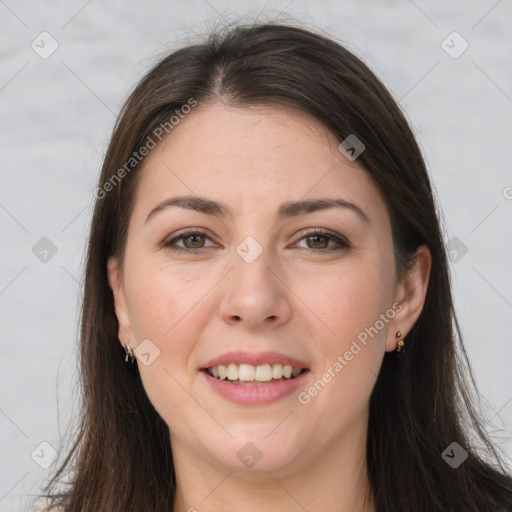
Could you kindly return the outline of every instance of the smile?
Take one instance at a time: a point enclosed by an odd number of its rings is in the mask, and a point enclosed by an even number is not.
[[[228,380],[232,384],[249,386],[267,384],[284,380],[291,380],[297,377],[307,369],[280,364],[279,363],[258,365],[229,363],[229,364],[216,366],[204,369],[207,374],[219,380]]]

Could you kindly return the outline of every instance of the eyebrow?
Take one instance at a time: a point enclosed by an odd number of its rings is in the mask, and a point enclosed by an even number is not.
[[[289,201],[281,204],[276,215],[279,220],[294,217],[308,213],[331,208],[341,208],[348,209],[356,213],[364,222],[369,222],[369,218],[361,208],[355,204],[340,198],[319,198],[315,199]],[[175,206],[199,212],[207,215],[211,215],[219,217],[234,216],[234,212],[226,204],[209,199],[209,198],[197,196],[176,196],[165,200],[159,203],[156,207],[151,210],[146,219],[145,224],[157,214],[169,207]]]

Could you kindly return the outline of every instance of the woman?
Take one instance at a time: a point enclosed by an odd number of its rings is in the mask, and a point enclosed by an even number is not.
[[[512,510],[512,481],[470,401],[470,387],[463,369],[467,362],[453,308],[446,257],[430,183],[417,143],[401,111],[383,85],[361,61],[336,42],[302,28],[268,23],[248,27],[240,26],[210,36],[206,42],[180,49],[159,62],[138,85],[123,108],[108,148],[98,186],[87,259],[81,333],[83,412],[76,443],[51,484],[56,484],[73,468],[67,489],[47,491],[52,503],[45,510],[86,511],[302,510],[447,512]]]

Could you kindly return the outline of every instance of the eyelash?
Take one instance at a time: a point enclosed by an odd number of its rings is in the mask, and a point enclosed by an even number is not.
[[[303,250],[312,253],[327,252],[350,249],[352,245],[343,237],[338,235],[333,232],[325,230],[312,230],[312,231],[305,233],[298,241],[315,236],[321,236],[329,239],[335,242],[339,246],[332,248],[316,249],[300,248]],[[192,229],[188,229],[178,234],[178,235],[167,241],[163,242],[162,247],[167,248],[180,253],[189,253],[198,252],[209,247],[202,247],[194,249],[183,248],[174,245],[175,242],[193,236],[202,236],[209,238],[206,233]]]

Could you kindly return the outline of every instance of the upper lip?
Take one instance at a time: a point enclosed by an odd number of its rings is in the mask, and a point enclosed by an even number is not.
[[[227,365],[231,363],[238,364],[249,364],[255,366],[266,364],[276,364],[289,365],[295,368],[308,368],[305,363],[281,353],[272,351],[253,353],[246,351],[232,351],[215,357],[200,367],[203,369],[212,368],[221,365]]]

